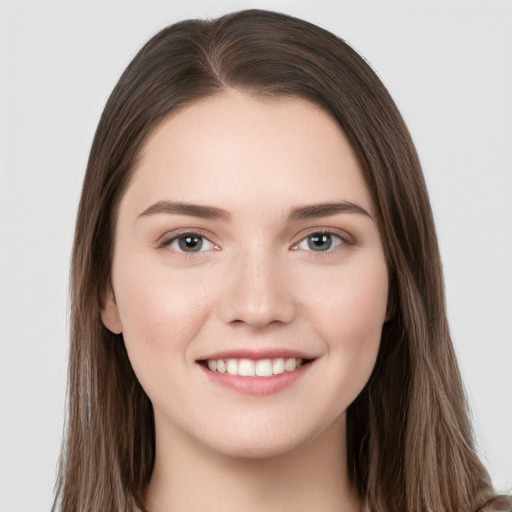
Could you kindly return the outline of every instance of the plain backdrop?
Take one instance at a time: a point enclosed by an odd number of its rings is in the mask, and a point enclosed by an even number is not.
[[[91,140],[105,102],[118,77],[140,46],[156,31],[173,22],[190,17],[211,17],[242,8],[257,7],[282,11],[314,22],[340,35],[366,57],[392,93],[408,124],[420,154],[431,196],[443,256],[449,317],[454,341],[475,420],[478,447],[499,491],[512,487],[512,29],[512,1],[338,1],[260,0],[92,2],[70,0],[27,2],[0,0],[0,483],[0,512],[33,512],[49,510],[62,431],[66,382],[68,268],[76,207]]]

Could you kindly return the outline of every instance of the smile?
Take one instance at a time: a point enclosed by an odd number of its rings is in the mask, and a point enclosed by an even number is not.
[[[272,356],[268,353],[265,358],[257,358],[253,355],[248,354],[243,357],[226,357],[228,354],[219,354],[210,358],[197,361],[210,383],[244,394],[256,396],[263,396],[273,394],[283,390],[290,386],[304,375],[313,364],[316,359],[296,357],[278,357],[278,353]]]
[[[269,377],[287,372],[292,372],[307,362],[307,360],[292,357],[290,358],[258,359],[259,360],[228,358],[230,359],[210,359],[204,362],[208,369],[214,372],[222,373],[226,373],[230,375],[237,375],[243,377]]]

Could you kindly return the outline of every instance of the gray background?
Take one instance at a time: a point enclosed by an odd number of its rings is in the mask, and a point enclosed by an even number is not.
[[[475,418],[478,446],[497,487],[504,491],[512,486],[512,269],[512,100],[512,1],[438,1],[241,1],[93,2],[89,1],[25,2],[0,0],[0,512],[44,511],[50,507],[64,414],[67,340],[67,277],[75,211],[90,144],[102,107],[121,72],[138,49],[155,31],[182,18],[212,16],[248,7],[260,7],[283,11],[316,22],[347,40],[368,59],[391,91],[409,126],[422,160],[436,219],[444,264],[449,313],[454,341]]]

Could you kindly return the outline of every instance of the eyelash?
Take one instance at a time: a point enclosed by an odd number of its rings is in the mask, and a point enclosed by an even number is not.
[[[171,248],[173,244],[178,244],[181,239],[188,237],[192,237],[200,239],[207,242],[212,246],[207,250],[220,250],[219,246],[215,244],[204,234],[200,232],[194,231],[184,231],[177,233],[171,233],[163,237],[157,244],[157,248],[162,248],[166,247]],[[185,255],[188,257],[193,257],[196,255],[205,251],[200,250],[198,251],[181,251],[178,246],[177,248],[172,249],[174,252]]]
[[[303,237],[296,243],[291,246],[290,250],[304,250],[307,252],[317,253],[318,255],[325,256],[331,255],[337,251],[341,247],[345,245],[354,245],[355,242],[345,233],[336,232],[333,230],[321,229],[317,229],[311,231]],[[209,239],[205,234],[195,231],[183,231],[179,233],[171,233],[163,237],[157,244],[157,248],[162,248],[166,247],[171,248],[173,244],[179,244],[180,239],[187,237],[193,237],[206,241],[211,245],[207,250],[187,251],[180,250],[179,246],[173,249],[174,252],[191,257],[210,250],[218,250],[221,248]],[[321,236],[326,235],[339,240],[333,248],[329,247],[326,251],[319,250],[300,248],[301,244],[308,243],[308,239],[314,236]]]
[[[314,253],[319,256],[331,256],[339,250],[345,245],[353,245],[354,241],[350,240],[347,234],[325,229],[311,231],[298,242],[291,247],[292,250],[304,250],[308,252]],[[332,243],[335,243],[334,247],[329,246],[326,251],[318,250],[316,251],[310,247],[307,249],[299,247],[302,244],[308,244],[308,240],[315,236],[330,236]],[[338,240],[338,242],[334,242],[333,238]]]

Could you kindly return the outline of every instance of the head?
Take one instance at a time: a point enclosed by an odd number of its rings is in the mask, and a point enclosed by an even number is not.
[[[120,207],[136,177],[148,143],[168,120],[206,100],[236,94],[270,103],[303,100],[317,109],[339,128],[357,162],[379,236],[387,276],[385,315],[375,363],[363,389],[348,406],[346,420],[348,467],[352,482],[369,509],[389,510],[422,509],[471,510],[489,490],[485,472],[474,454],[464,396],[446,322],[441,265],[431,210],[421,169],[411,137],[390,95],[368,64],[343,41],[314,25],[283,15],[261,11],[243,11],[211,21],[185,21],[162,30],[145,45],[124,72],[107,103],[93,142],[79,208],[72,264],[72,311],[70,367],[70,407],[67,461],[83,459],[81,467],[64,466],[62,480],[63,510],[78,502],[115,510],[121,503],[136,504],[150,476],[155,454],[153,409],[132,368],[122,336],[111,322],[108,311],[114,292],[112,271]],[[109,498],[97,490],[101,482],[109,481]],[[95,453],[84,453],[83,445],[95,446]]]

